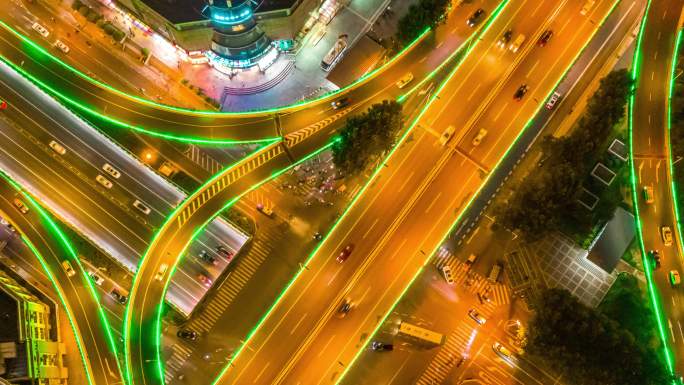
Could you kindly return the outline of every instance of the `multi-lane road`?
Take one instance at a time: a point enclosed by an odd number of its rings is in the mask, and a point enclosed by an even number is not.
[[[684,274],[684,263],[681,240],[677,233],[669,166],[668,102],[670,81],[671,64],[674,57],[675,39],[681,22],[680,18],[684,2],[680,0],[652,0],[647,14],[640,46],[641,50],[636,58],[638,67],[635,92],[631,114],[632,121],[634,170],[637,176],[637,195],[642,237],[645,251],[644,262],[652,263],[651,249],[659,251],[661,258],[661,267],[653,271],[653,278],[660,295],[662,307],[664,311],[666,342],[674,348],[675,373],[684,373],[684,293],[680,286],[674,287],[670,281],[669,274],[672,270]],[[672,229],[674,241],[671,245],[665,245],[661,230],[664,225]],[[654,203],[646,203],[644,190],[647,185],[653,188]]]

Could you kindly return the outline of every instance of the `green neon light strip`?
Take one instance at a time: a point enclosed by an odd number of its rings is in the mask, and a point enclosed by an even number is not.
[[[183,248],[171,270],[171,275],[175,272],[176,268],[179,263],[182,256],[185,255],[187,249],[197,238],[212,221],[225,210],[229,208],[241,198],[250,192],[255,190],[261,186],[300,164],[305,162],[317,155],[330,148],[333,145],[330,143],[317,150],[289,166],[277,171],[267,178],[253,185],[237,196],[233,198],[220,209],[212,216],[194,231],[190,239]],[[157,362],[158,375],[160,379],[164,379],[164,364],[161,351],[161,337],[162,333],[161,329],[162,321],[162,306],[160,305],[157,310],[156,325],[156,335],[158,336],[156,344]],[[165,298],[167,290],[171,280],[167,280],[164,287],[162,298]]]
[[[185,198],[185,200],[175,208],[158,229],[143,256],[140,260],[135,274],[133,279],[131,292],[129,294],[129,300],[126,307],[124,325],[124,339],[125,347],[124,352],[125,366],[124,377],[129,385],[133,384],[131,374],[131,365],[129,352],[131,319],[130,321],[131,311],[130,305],[134,301],[130,300],[137,295],[137,284],[140,268],[144,262],[146,262],[150,251],[157,241],[161,234],[161,230],[168,226],[169,222],[176,220],[178,213],[185,208],[187,203],[190,202],[203,192],[206,187],[214,182],[225,174],[229,170],[238,166],[247,159],[252,157],[265,149],[261,148],[256,150],[243,159],[239,160],[216,174],[209,179],[192,194]],[[159,305],[160,309],[163,305],[163,303],[164,297]],[[178,261],[174,265],[174,271]],[[171,277],[172,273],[167,276]]]
[[[126,93],[111,86],[92,78],[54,56],[40,45],[34,42],[4,22],[0,20],[0,25],[23,41],[27,43],[53,61],[84,79],[104,89],[144,104],[172,111],[176,111],[188,114],[204,116],[209,115],[228,116],[251,115],[257,113],[266,114],[280,112],[295,108],[301,108],[345,92],[359,85],[376,74],[392,65],[395,61],[417,45],[430,32],[430,28],[426,29],[415,39],[390,60],[382,66],[366,74],[358,79],[354,82],[342,88],[323,95],[315,99],[294,103],[290,105],[275,108],[260,110],[237,112],[201,111],[178,107],[169,106]]]
[[[97,306],[98,314],[103,325],[108,344],[115,357],[118,357],[117,351],[113,336],[111,332],[111,328],[92,283],[90,277],[88,277],[73,246],[66,235],[62,231],[52,218],[33,197],[26,192],[23,188],[6,174],[0,170],[0,177],[6,181],[16,190],[20,193],[23,197],[47,224],[49,229],[53,236],[56,235],[71,260],[80,266],[83,276],[91,295]],[[37,257],[48,277],[52,283],[67,313],[70,324],[78,343],[79,352],[90,384],[94,384],[94,379],[90,369],[90,365],[86,364],[86,358],[87,354],[80,335],[77,331],[75,325],[74,316],[65,299],[65,296],[42,255],[31,242],[31,241],[22,234],[22,239]],[[118,358],[116,361],[119,373],[122,373]]]
[[[615,0],[610,10],[594,31],[583,48],[578,52],[559,79],[547,95],[537,107],[537,109],[532,115],[532,117],[518,134],[506,151],[481,184],[477,191],[473,194],[466,205],[452,225],[443,235],[443,238],[447,237],[460,223],[463,216],[468,210],[490,178],[501,165],[520,138],[534,121],[534,116],[536,116],[544,103],[552,94],[585,49],[600,27],[613,11],[618,4],[620,0]],[[404,289],[391,306],[382,319],[371,333],[368,340],[372,339],[405,295],[422,272],[424,267],[428,264],[430,259],[441,246],[441,242],[429,253],[427,253],[423,265],[410,280]],[[344,370],[335,383],[335,385],[339,385],[349,371],[365,350],[365,344],[356,354],[349,363],[345,366]],[[452,77],[450,76],[447,81]]]
[[[637,236],[642,256],[642,260],[647,281],[648,292],[652,307],[655,313],[659,336],[663,345],[663,353],[669,372],[674,375],[674,363],[667,336],[667,332],[664,323],[660,300],[657,293],[657,289],[654,284],[651,264],[647,257],[642,232],[642,228],[639,213],[637,190],[637,183],[634,163],[633,142],[633,119],[634,97],[637,81],[640,75],[640,69],[642,53],[641,52],[641,46],[646,23],[651,4],[651,0],[648,1],[640,26],[640,29],[634,54],[631,73],[633,82],[628,109],[628,132],[630,157],[629,161],[630,171],[630,179],[632,190],[633,207],[635,214],[635,222],[637,229]]]
[[[676,229],[677,233],[677,239],[679,239],[678,245],[681,251],[682,243],[681,245],[682,236],[679,207],[678,194],[678,190],[674,176],[674,169],[671,140],[672,112],[672,103],[675,81],[675,74],[679,56],[679,52],[682,36],[682,30],[679,30],[675,42],[675,46],[671,66],[669,80],[670,84],[669,85],[667,119],[667,125],[668,139],[667,143],[668,155],[668,163],[671,180],[671,189],[673,205],[675,212]]]
[[[146,134],[152,136],[159,137],[170,140],[194,143],[199,144],[223,144],[230,145],[235,144],[258,143],[271,143],[281,138],[269,138],[246,141],[241,141],[217,139],[208,139],[196,137],[187,137],[163,133],[122,122],[118,120],[102,114],[65,96],[58,91],[44,83],[2,55],[0,55],[0,60],[2,61],[26,78],[43,89],[55,95],[68,104],[88,114],[117,126]]]
[[[433,101],[437,99],[437,95],[460,66],[463,61],[468,57],[473,48],[477,45],[477,41],[472,45],[467,45],[475,37],[473,35],[464,41],[464,46],[468,47],[465,54],[459,63],[452,71],[445,81],[442,82],[427,104],[423,108],[419,114],[412,122],[401,138],[392,150],[384,159],[375,170],[365,185],[359,191],[355,196],[350,204],[329,231],[324,240],[317,245],[302,265],[302,266],[288,283],[281,293],[248,334],[239,348],[234,353],[232,357],[212,383],[212,385],[217,385],[225,374],[233,364],[272,312],[306,268],[306,267],[316,255],[318,251],[325,243],[330,235],[345,218],[380,172],[384,167],[382,166],[394,153],[401,145],[410,134],[417,123]],[[486,32],[498,15],[508,3],[510,0],[503,0],[492,15],[482,33]]]

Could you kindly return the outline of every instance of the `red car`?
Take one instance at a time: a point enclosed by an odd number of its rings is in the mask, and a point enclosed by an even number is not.
[[[204,286],[209,287],[211,286],[212,282],[210,278],[205,275],[201,273],[197,276],[198,279]]]
[[[348,244],[340,253],[337,258],[337,261],[341,263],[347,260],[347,259],[351,254],[354,248],[354,244]]]
[[[6,101],[0,99],[0,110],[4,110],[7,109],[8,105]]]

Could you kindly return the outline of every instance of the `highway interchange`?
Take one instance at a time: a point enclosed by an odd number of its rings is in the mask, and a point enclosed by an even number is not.
[[[346,117],[384,99],[403,99],[408,128],[404,136],[332,230],[303,266],[265,317],[227,359],[217,383],[254,383],[311,384],[337,383],[362,354],[373,335],[461,217],[502,160],[619,1],[598,0],[586,16],[579,13],[584,2],[567,0],[478,2],[492,17],[473,30],[462,21],[477,7],[471,3],[452,10],[447,24],[438,28],[432,41],[422,40],[371,77],[344,91],[354,102],[338,111],[329,107],[336,94],[304,106],[298,105],[275,111],[225,114],[170,109],[106,89],[34,50],[5,23],[0,30],[0,95],[13,106],[3,113],[0,167],[57,217],[136,273],[124,315],[120,305],[115,329],[123,331],[125,361],[119,356],[122,373],[111,366],[116,359],[97,320],[89,319],[84,307],[101,310],[96,298],[64,273],[52,248],[56,242],[39,219],[20,215],[6,198],[1,212],[44,255],[53,274],[67,299],[90,299],[91,303],[70,305],[94,383],[119,383],[122,377],[131,384],[157,384],[163,382],[159,310],[164,297],[187,315],[208,291],[196,278],[199,272],[217,280],[230,261],[214,251],[219,244],[237,253],[249,238],[215,216],[242,196],[325,146]],[[639,171],[639,197],[644,183],[657,185],[656,205],[640,204],[645,249],[659,248],[664,257],[663,267],[654,275],[660,292],[670,293],[666,273],[673,268],[682,271],[678,249],[660,245],[660,225],[675,224],[667,164],[667,109],[668,77],[682,2],[652,1],[647,17],[665,20],[644,23],[642,74],[659,74],[638,79],[647,83],[637,88],[634,104],[634,159]],[[189,197],[138,162],[12,70],[26,71],[51,90],[59,90],[58,99],[105,133],[136,125],[155,132],[204,141],[265,141],[262,147],[220,172]],[[663,307],[668,317],[675,357],[682,355],[679,294],[663,295]],[[528,42],[517,54],[496,45],[500,37],[508,28],[527,35]],[[111,190],[98,185],[94,178],[103,163],[113,164],[122,174]],[[222,261],[216,272],[192,257],[207,249]],[[416,78],[409,94],[393,86],[396,79],[410,70]],[[333,317],[343,299],[352,298],[356,306],[343,320]],[[545,48],[534,44],[546,29],[554,29],[554,38]],[[444,147],[438,139],[450,124],[457,128],[453,139]],[[54,138],[67,147],[66,155],[57,154],[46,145]],[[334,259],[348,245],[355,245],[349,259],[341,264]],[[153,210],[148,217],[131,206],[137,198]],[[523,83],[530,89],[520,101],[512,97]],[[483,127],[488,133],[478,146],[472,140]],[[163,265],[171,267],[161,280],[155,279]],[[91,111],[111,117],[121,123],[106,122]],[[531,374],[544,384],[557,379]],[[78,263],[80,279],[88,279]],[[478,349],[492,342],[488,340],[479,342]],[[16,29],[26,33],[26,22]],[[490,361],[497,356],[489,349]]]

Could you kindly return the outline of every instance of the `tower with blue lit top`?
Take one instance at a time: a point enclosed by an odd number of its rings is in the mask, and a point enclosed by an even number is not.
[[[251,0],[208,0],[211,20],[214,29],[211,48],[215,61],[220,61],[223,66],[234,68],[246,68],[259,64],[269,53],[273,48],[269,39],[256,23],[253,12]]]

